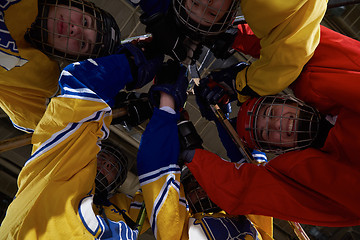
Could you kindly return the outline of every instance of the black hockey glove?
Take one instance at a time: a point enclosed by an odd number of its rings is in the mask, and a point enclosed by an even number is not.
[[[163,64],[162,68],[157,74],[155,78],[155,84],[150,88],[149,93],[149,100],[155,107],[159,107],[160,99],[160,92],[164,92],[172,96],[175,102],[175,110],[178,111],[183,107],[187,99],[187,94],[188,80],[186,74],[187,69],[179,63],[168,59],[168,62]]]
[[[203,141],[199,134],[197,132],[192,122],[188,120],[185,120],[178,123],[178,131],[180,146],[180,152],[178,164],[181,166],[185,165],[183,164],[191,162],[194,155],[196,149],[203,149],[202,145]]]
[[[231,28],[226,31],[227,32],[222,33],[218,36],[216,38],[213,42],[209,43],[212,45],[207,44],[214,56],[219,59],[226,59],[233,55],[235,51],[232,47],[233,44],[237,34],[238,30],[237,28]]]
[[[153,108],[148,99],[148,94],[146,93],[129,92],[121,91],[116,95],[115,100],[115,105],[114,109],[124,108],[126,110],[127,114],[120,117],[114,118],[113,119],[111,124],[121,124],[125,126],[129,126],[133,127],[139,125],[150,118],[153,112]]]
[[[161,53],[168,55],[176,61],[181,62],[188,64],[195,58],[200,56],[196,51],[200,48],[198,43],[186,37],[185,35],[177,25],[175,21],[174,14],[168,13],[166,14],[158,14],[149,17],[145,14],[141,15],[140,20],[146,27],[145,31],[152,34],[152,48]]]
[[[209,121],[214,121],[217,119],[215,115],[209,105],[213,105],[217,104],[221,109],[225,115],[229,115],[231,111],[231,107],[229,99],[229,95],[228,95],[226,90],[219,84],[209,78],[205,78],[200,80],[200,84],[194,87],[194,90],[196,98],[196,102],[199,108],[202,117],[203,117]]]
[[[214,71],[206,78],[211,79],[217,83],[222,86],[228,95],[230,101],[233,101],[237,99],[236,81],[236,77],[238,73],[248,66],[249,65],[245,62],[240,62],[236,64],[227,68],[225,68],[219,71]]]
[[[126,55],[130,65],[132,75],[134,80],[126,85],[126,89],[129,90],[138,89],[144,86],[153,80],[157,71],[159,70],[162,64],[164,57],[161,53],[161,55],[151,56],[153,58],[147,58],[141,48],[142,47],[131,43],[126,43],[118,50],[118,54],[124,54]]]

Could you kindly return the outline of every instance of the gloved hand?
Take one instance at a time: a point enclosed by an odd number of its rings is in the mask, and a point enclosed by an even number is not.
[[[140,20],[146,27],[145,31],[152,34],[152,39],[151,43],[153,50],[168,55],[176,61],[181,62],[185,64],[189,64],[195,57],[199,58],[200,54],[198,54],[198,51],[201,51],[201,47],[198,47],[198,43],[185,36],[185,35],[177,25],[175,21],[174,14],[168,13],[166,14],[157,14],[149,17],[145,13],[140,16]]]
[[[200,84],[194,87],[194,91],[196,96],[196,101],[200,112],[202,116],[209,121],[213,121],[216,120],[216,117],[212,110],[211,111],[210,105],[215,105],[216,103],[227,117],[231,112],[231,107],[229,99],[229,95],[228,95],[226,90],[219,84],[210,78],[205,78],[200,80]]]
[[[116,95],[115,100],[115,105],[114,109],[125,108],[128,113],[124,116],[113,118],[112,124],[121,124],[125,126],[129,126],[134,127],[142,123],[147,120],[151,117],[153,112],[153,108],[148,99],[148,93],[143,93],[131,92],[121,91]]]
[[[226,59],[230,57],[235,51],[232,47],[233,44],[237,34],[238,30],[237,28],[229,28],[226,32],[219,34],[214,41],[209,44],[207,44],[214,56],[219,59]]]
[[[144,53],[139,46],[132,43],[126,43],[120,47],[117,53],[126,55],[130,65],[131,71],[133,77],[133,81],[127,84],[126,87],[127,90],[131,90],[141,88],[154,79],[156,73],[161,67],[164,57],[163,55],[156,55],[151,58],[147,58]]]
[[[230,101],[236,100],[237,98],[236,81],[236,77],[238,73],[248,66],[249,65],[245,62],[240,62],[227,68],[225,68],[219,71],[214,71],[207,77],[210,78],[222,86],[223,86],[227,93]]]
[[[150,88],[149,93],[149,100],[155,107],[159,107],[160,97],[160,92],[164,92],[170,95],[174,98],[175,104],[175,110],[178,111],[182,108],[184,104],[187,99],[187,94],[188,80],[186,74],[186,68],[178,63],[168,59],[168,62],[163,64],[162,68],[157,74],[155,78],[155,84]]]
[[[185,161],[186,162],[190,162],[192,159],[194,155],[195,151],[195,149],[203,149],[202,145],[203,141],[199,134],[197,132],[192,122],[188,120],[185,120],[178,123],[178,133],[180,145],[180,151],[179,160],[178,162],[179,166],[183,166]]]

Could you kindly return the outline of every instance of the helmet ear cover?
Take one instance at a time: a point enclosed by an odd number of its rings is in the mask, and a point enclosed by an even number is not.
[[[277,95],[275,96],[268,96],[257,98],[252,98],[243,103],[239,109],[237,121],[237,131],[239,136],[248,147],[254,149],[269,153],[280,154],[290,151],[303,149],[311,146],[317,137],[319,132],[320,124],[320,115],[318,111],[312,107],[306,104],[301,100],[289,95]],[[260,115],[260,109],[261,109],[267,106],[280,106],[283,108],[286,106],[296,109],[296,117],[294,117],[294,130],[290,131],[297,137],[292,141],[293,146],[288,146],[284,145],[291,142],[281,142],[281,137],[279,143],[271,142],[268,140],[262,140],[261,136],[258,135],[258,131],[259,127],[257,125],[258,117],[264,117],[264,115]],[[276,116],[271,116],[271,118],[280,119],[279,121],[290,118],[282,115]],[[285,132],[290,132],[280,128],[277,132],[281,134]]]
[[[100,144],[101,148],[97,156],[99,165],[99,157],[102,161],[106,161],[107,167],[103,164],[100,166],[98,166],[97,173],[95,180],[96,189],[95,191],[95,195],[105,197],[108,199],[112,197],[116,192],[119,187],[123,184],[126,179],[128,170],[128,160],[125,154],[116,146],[109,142],[105,142]],[[110,183],[107,175],[112,174],[113,171],[116,171],[115,175]],[[111,165],[111,169],[109,172],[108,166]]]
[[[107,12],[97,7],[94,3],[83,0],[39,0],[38,5],[38,15],[35,21],[27,31],[24,37],[29,42],[36,48],[48,55],[48,56],[53,57],[59,60],[76,61],[85,60],[83,59],[101,57],[115,53],[120,43],[120,30],[114,18]],[[57,7],[60,5],[68,6],[69,10],[76,11],[91,16],[94,20],[95,24],[96,38],[93,49],[91,53],[77,53],[58,50],[53,45],[48,42],[49,33],[47,25],[49,17],[49,8],[52,6]],[[66,38],[72,38],[70,35]]]
[[[185,196],[189,204],[190,210],[191,208],[192,213],[215,213],[221,211],[221,210],[217,205],[213,203],[199,184],[188,168],[184,166],[181,173],[181,184],[183,185],[185,193]]]

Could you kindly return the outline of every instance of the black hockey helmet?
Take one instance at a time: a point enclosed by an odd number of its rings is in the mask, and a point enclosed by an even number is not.
[[[109,142],[105,142],[100,144],[101,148],[97,156],[97,174],[95,180],[96,189],[95,193],[96,195],[105,197],[108,199],[112,197],[116,192],[116,191],[124,182],[127,176],[128,168],[128,160],[126,156],[118,147],[114,145]]]
[[[114,53],[120,44],[120,30],[114,18],[107,12],[97,7],[94,3],[83,0],[39,0],[38,5],[38,15],[35,21],[25,35],[25,39],[47,55],[58,58],[62,60],[75,61],[106,56]],[[72,22],[76,15],[81,17],[77,23]],[[62,39],[62,47],[57,43],[58,39]],[[72,49],[72,41],[76,44],[76,50]],[[60,15],[60,11],[65,11],[66,16]],[[73,33],[76,31],[80,32],[75,37]],[[52,26],[47,26],[49,22]],[[73,31],[74,27],[78,30]],[[52,13],[51,17],[48,13]],[[91,34],[90,38],[87,37]]]
[[[175,13],[178,24],[180,26],[185,30],[190,37],[199,40],[203,40],[210,39],[226,31],[232,24],[235,18],[239,8],[240,0],[173,0],[173,9]]]
[[[221,210],[216,204],[212,202],[204,190],[199,184],[188,168],[185,165],[182,169],[181,176],[181,184],[184,186],[185,196],[189,204],[190,210],[191,208],[192,213],[197,213],[201,212],[206,213],[215,213],[221,211]]]

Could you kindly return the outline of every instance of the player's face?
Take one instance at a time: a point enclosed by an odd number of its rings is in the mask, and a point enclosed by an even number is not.
[[[52,45],[56,50],[74,55],[82,55],[91,54],[96,40],[96,22],[92,16],[85,14],[79,9],[75,7],[71,7],[64,5],[58,5],[56,6],[51,6],[49,9],[48,21],[47,24],[49,33],[48,34],[48,43]]]
[[[259,111],[259,114],[256,121],[256,130],[259,141],[264,141],[270,143],[275,146],[290,147],[295,147],[296,145],[297,134],[296,133],[296,128],[298,124],[296,119],[299,113],[297,108],[293,106],[283,104],[285,105],[263,105]]]
[[[109,184],[113,182],[115,179],[119,170],[119,166],[114,156],[107,154],[103,152],[100,152],[97,157],[97,171],[101,172],[106,178]]]
[[[185,4],[185,8],[189,11],[189,15],[192,20],[197,22],[204,26],[210,26],[214,23],[218,22],[224,15],[229,9],[230,6],[233,0],[186,0]]]

